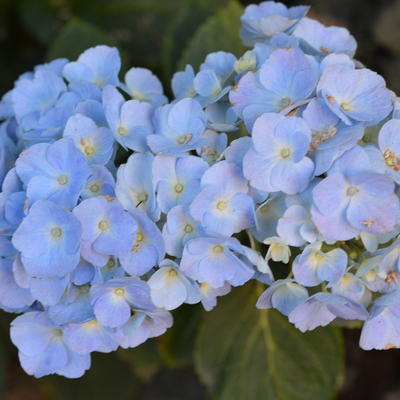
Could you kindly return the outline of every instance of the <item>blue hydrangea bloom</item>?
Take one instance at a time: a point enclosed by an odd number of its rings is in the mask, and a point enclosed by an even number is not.
[[[363,282],[360,278],[348,272],[341,277],[338,281],[329,283],[328,286],[334,294],[339,294],[348,298],[356,302],[358,302],[366,306],[368,305],[371,299],[371,293]]]
[[[173,207],[168,213],[166,222],[163,227],[162,234],[164,240],[166,252],[172,256],[181,257],[184,246],[191,238],[204,236],[204,231],[201,225],[193,219],[188,209],[180,205]]]
[[[193,68],[191,65],[186,65],[185,70],[181,71],[175,72],[171,81],[172,90],[175,98],[179,100],[185,98],[192,97],[196,97],[196,92],[194,88],[194,78],[195,76]]]
[[[343,122],[349,125],[356,121],[371,123],[378,122],[385,118],[392,110],[391,92],[386,88],[384,79],[374,72],[365,68],[361,69],[354,69],[341,65],[333,65],[325,69],[318,84],[317,91],[319,97],[323,99],[325,103],[333,113],[339,117]]]
[[[69,348],[76,353],[84,355],[96,351],[106,353],[116,350],[118,346],[118,335],[112,328],[101,325],[95,318],[82,322],[75,322],[67,324],[64,328],[64,335],[65,341]]]
[[[281,32],[291,32],[303,17],[307,14],[309,7],[305,6],[299,6],[287,8],[284,4],[273,1],[265,1],[257,5],[253,4],[246,7],[244,14],[241,16],[242,28],[240,34],[242,40],[246,45],[251,46],[258,42],[263,42],[268,39],[276,33]]]
[[[71,138],[76,146],[83,154],[89,164],[96,164],[104,165],[109,161],[113,153],[114,141],[110,130],[103,127],[97,127],[93,120],[80,114],[76,114],[69,119],[64,130],[64,137]]]
[[[137,209],[143,210],[154,220],[158,220],[160,216],[160,208],[156,201],[155,192],[152,179],[152,165],[154,157],[151,153],[142,153],[144,154],[135,153],[130,156],[126,164],[122,164],[118,169],[117,176],[117,181],[115,190],[117,198],[126,209],[131,212]]]
[[[185,98],[173,104],[163,106],[157,109],[154,116],[154,125],[155,135],[148,136],[148,145],[154,153],[160,153],[170,155],[181,155],[188,151],[196,149],[201,143],[201,136],[206,127],[206,119],[204,111],[197,101],[189,98]]]
[[[296,104],[308,98],[313,92],[317,84],[319,72],[317,62],[310,56],[305,55],[299,48],[292,48],[290,49],[276,49],[257,72],[248,72],[241,78],[237,86],[231,90],[229,97],[234,109],[238,115],[242,117],[245,122],[248,129],[252,128],[253,124],[257,117],[264,113],[271,112],[279,112],[285,109],[289,110],[297,105]]]
[[[289,194],[294,194],[305,190],[313,177],[314,164],[306,155],[311,142],[311,131],[302,118],[294,117],[285,117],[279,114],[267,113],[257,119],[253,128],[252,135],[253,147],[248,151],[243,160],[243,168],[244,174],[249,180],[251,185],[257,189],[269,192],[282,191]]]
[[[200,158],[195,156],[177,157],[158,155],[154,158],[153,165],[153,180],[157,193],[157,200],[161,210],[166,213],[173,207],[177,205],[189,205],[200,189],[200,179],[208,167],[207,163]]]
[[[303,332],[314,329],[320,326],[326,326],[337,317],[348,320],[364,320],[368,317],[368,313],[364,306],[349,299],[343,296],[330,293],[317,293],[307,299],[292,310],[289,316],[289,321],[294,324],[297,328]]]
[[[327,238],[335,240],[346,240],[357,236],[360,231],[364,231],[374,234],[384,234],[392,231],[399,218],[400,207],[398,198],[394,193],[394,182],[386,175],[368,172],[346,176],[339,172],[330,175],[317,184],[313,191],[314,207],[312,211],[313,220],[320,232]]]
[[[153,127],[151,119],[152,113],[152,106],[148,103],[135,100],[125,101],[121,93],[113,86],[109,85],[104,88],[103,93],[103,99],[104,111],[107,122],[113,134],[116,141],[126,148],[141,152],[147,151],[147,136],[153,131]]]
[[[209,164],[211,165],[220,159],[223,153],[227,146],[228,138],[225,133],[218,133],[211,130],[207,130],[203,133],[202,137],[204,141],[203,145],[199,148],[196,151],[199,156]]]
[[[130,211],[138,225],[136,236],[131,243],[130,250],[123,254],[121,254],[119,258],[122,266],[129,274],[140,276],[146,273],[163,259],[165,255],[164,241],[161,233],[158,227],[145,213],[139,210]]]
[[[143,102],[147,102],[156,107],[166,103],[167,99],[164,95],[162,86],[160,81],[150,70],[143,68],[130,68],[125,75],[125,82],[126,86],[125,88],[128,93],[133,99]]]
[[[81,226],[75,216],[61,207],[49,201],[43,200],[35,203],[14,234],[12,241],[14,246],[21,252],[23,265],[27,271],[31,276],[44,277],[63,277],[74,269],[79,261],[79,245],[81,237]]]
[[[115,195],[114,189],[115,185],[115,181],[113,176],[107,168],[101,165],[90,165],[90,173],[88,178],[86,184],[81,193],[81,198],[84,199],[97,196],[107,196],[114,197]]]
[[[102,88],[107,85],[118,85],[119,81],[118,74],[121,66],[121,62],[118,50],[115,48],[102,45],[90,48],[82,53],[79,57],[76,62],[71,62],[65,65],[63,72],[63,76],[70,82],[88,81]]]
[[[324,281],[332,282],[341,278],[345,271],[347,266],[347,255],[345,251],[339,248],[334,249],[325,253],[321,249],[322,242],[317,242],[307,246],[300,255],[296,257],[293,263],[293,271],[295,280],[299,283],[305,286],[315,286]]]
[[[96,318],[100,324],[109,327],[119,327],[125,324],[131,316],[131,308],[136,308],[145,310],[153,307],[150,298],[150,292],[149,287],[145,282],[133,277],[111,279],[103,284],[93,285],[90,290],[91,301]]]
[[[238,129],[238,119],[236,114],[234,110],[228,102],[216,102],[208,105],[205,109],[206,116],[208,123],[208,127],[212,130],[219,132],[230,132]]]
[[[198,284],[185,276],[180,270],[178,265],[171,260],[165,259],[160,263],[159,268],[150,278],[148,282],[151,292],[151,300],[156,307],[163,308],[167,310],[171,310],[175,309],[184,303],[193,304],[200,302],[200,290]]]
[[[43,143],[36,144],[22,152],[16,162],[16,170],[19,177],[27,187],[28,204],[33,204],[35,201],[45,199],[50,200],[62,206],[71,208],[75,206],[88,177],[90,170],[82,154],[75,146],[71,139],[66,138],[51,144]]]
[[[46,312],[35,311],[20,315],[11,323],[11,340],[17,347],[19,351],[19,358],[22,366],[27,373],[38,378],[50,374],[56,373],[71,378],[77,378],[83,375],[86,370],[90,367],[90,355],[79,355],[71,351],[65,343],[62,328],[53,323]]]
[[[365,322],[361,332],[360,341],[360,347],[366,350],[377,349],[381,350],[386,349],[396,348],[400,347],[400,338],[398,333],[400,329],[399,308],[399,289],[395,291],[380,297],[376,300],[371,310],[370,315]]]
[[[127,348],[136,347],[150,338],[162,335],[167,329],[171,327],[173,322],[172,315],[168,311],[160,309],[155,309],[150,311],[136,310],[128,322],[119,330],[121,335],[119,339],[121,348]]]
[[[298,284],[292,279],[286,279],[282,280],[279,280],[275,282],[261,294],[257,301],[256,308],[263,309],[275,308],[285,315],[289,315],[292,310],[298,305],[308,298],[308,293],[306,289]]]
[[[234,286],[239,286],[251,279],[255,272],[253,268],[239,258],[239,255],[244,253],[242,247],[238,241],[234,238],[214,237],[207,237],[203,238],[196,238],[191,240],[185,245],[180,266],[181,270],[185,275],[202,283],[206,283],[215,288],[221,287],[227,282]]]
[[[199,221],[206,231],[214,233],[218,233],[229,236],[254,225],[254,203],[252,198],[247,194],[249,190],[247,182],[242,176],[240,168],[234,164],[224,161],[215,164],[204,173],[201,182],[202,190],[193,201],[190,207],[190,211],[195,220]]]
[[[324,56],[333,53],[341,53],[346,54],[353,58],[356,50],[357,44],[354,38],[346,28],[333,26],[326,27],[318,21],[306,17],[301,20],[297,26],[293,34],[307,43],[306,49],[309,45],[315,53]]]
[[[128,253],[137,231],[137,225],[133,217],[123,209],[120,203],[115,199],[102,196],[98,196],[83,201],[72,211],[82,225],[82,241],[97,253],[119,256]]]
[[[206,311],[211,311],[217,304],[217,297],[226,295],[230,292],[231,286],[226,282],[222,287],[214,288],[206,283],[202,283],[200,286],[201,302],[203,306]]]

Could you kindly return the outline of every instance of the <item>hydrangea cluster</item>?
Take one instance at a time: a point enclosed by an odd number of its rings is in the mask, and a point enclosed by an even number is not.
[[[239,58],[222,51],[209,54],[196,72],[190,65],[172,77],[173,100],[168,101],[158,78],[145,68],[131,68],[121,81],[118,49],[100,45],[83,52],[75,62],[61,58],[21,75],[0,103],[0,307],[6,311],[21,314],[11,323],[11,337],[25,371],[37,377],[54,373],[75,379],[90,367],[90,353],[133,347],[165,332],[173,323],[170,311],[185,303],[200,303],[210,311],[221,296],[253,279],[268,287],[258,300],[257,308],[276,308],[302,331],[326,325],[336,319],[364,321],[359,345],[366,350],[400,347],[400,237],[400,200],[400,102],[386,86],[383,78],[354,59],[356,42],[345,28],[325,26],[306,17],[308,7],[289,7],[269,1],[247,7],[242,17],[241,38],[251,48]],[[126,162],[116,166],[116,152],[125,155]]]

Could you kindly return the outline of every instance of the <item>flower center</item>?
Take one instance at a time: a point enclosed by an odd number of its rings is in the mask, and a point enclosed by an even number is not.
[[[128,130],[124,127],[120,126],[117,131],[120,136],[126,136],[128,132]]]
[[[384,159],[384,160],[387,166],[395,171],[399,171],[400,169],[400,160],[394,152],[393,153],[390,149],[386,149],[383,155]]]
[[[340,105],[343,110],[347,112],[350,111],[351,108],[349,104],[344,102],[345,103],[343,103]]]
[[[64,175],[60,175],[57,179],[58,183],[62,186],[66,185],[68,182],[68,176]]]
[[[284,159],[285,159],[289,158],[291,154],[291,150],[288,148],[283,148],[280,152],[281,157]]]
[[[181,193],[183,191],[184,187],[183,185],[178,183],[178,184],[175,185],[174,189],[176,193]]]
[[[191,233],[193,232],[193,228],[192,225],[188,224],[186,224],[184,228],[184,232],[187,233]]]
[[[108,221],[103,219],[104,220],[101,220],[98,224],[98,228],[102,231],[104,232],[105,231],[109,229],[109,225]]]
[[[123,296],[125,293],[125,289],[123,288],[116,288],[115,290],[114,288],[114,293],[118,296]]]
[[[59,227],[53,227],[51,230],[51,235],[54,239],[59,240],[61,238],[62,234],[62,229]]]
[[[222,253],[224,249],[223,246],[219,245],[215,245],[213,248],[213,252],[217,254],[218,254]]]
[[[349,186],[346,191],[346,195],[351,197],[355,195],[359,192],[359,189],[355,186]]]
[[[136,242],[142,242],[144,238],[143,234],[139,232],[138,232],[136,236]]]
[[[178,136],[177,141],[177,143],[181,145],[185,145],[185,144],[189,143],[193,136],[190,134],[185,134],[187,135],[182,135]]]
[[[84,149],[85,154],[88,156],[92,156],[94,153],[94,147],[92,146],[86,146]]]
[[[170,278],[173,278],[177,276],[178,275],[176,271],[172,268],[171,268],[168,273]]]
[[[91,192],[96,193],[100,190],[100,186],[96,183],[93,183],[89,188]]]
[[[148,194],[145,192],[138,194],[138,200],[140,203],[145,202],[148,200]]]
[[[290,98],[286,97],[285,97],[281,99],[279,103],[280,108],[283,109],[290,105],[292,102]]]
[[[226,201],[222,200],[220,202],[219,200],[216,206],[217,209],[221,211],[225,210],[226,209],[228,205]]]

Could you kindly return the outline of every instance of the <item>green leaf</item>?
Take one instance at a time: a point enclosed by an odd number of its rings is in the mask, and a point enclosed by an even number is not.
[[[286,317],[274,310],[256,310],[255,305],[259,290],[255,285],[250,284],[235,290],[229,295],[222,299],[214,311],[207,314],[200,329],[196,344],[195,361],[196,370],[216,400],[234,400],[238,399],[255,400],[317,400],[332,399],[341,382],[343,370],[343,343],[340,330],[330,327],[306,333],[301,333],[287,321]]]
[[[47,58],[50,60],[61,57],[65,57],[73,60],[77,58],[81,52],[92,46],[103,44],[110,45],[115,45],[114,41],[103,31],[90,23],[75,17],[68,21],[53,42],[48,52]]]
[[[58,376],[50,376],[40,379],[39,382],[44,390],[52,400],[87,400],[91,399],[102,400],[131,400],[138,389],[138,383],[132,374],[128,364],[120,360],[113,354],[107,354],[93,353],[92,358],[92,366],[82,378],[72,380]]]
[[[188,0],[186,6],[181,8],[165,36],[163,42],[162,54],[163,70],[166,80],[170,80],[172,75],[175,70],[181,55],[190,40],[200,25],[209,17],[215,14],[219,8],[227,4],[227,0]]]
[[[195,340],[198,328],[200,324],[202,316],[204,312],[201,305],[188,305],[184,304],[177,310],[173,312],[174,320],[174,325],[163,335],[158,340],[158,349],[163,360],[166,365],[171,368],[184,367],[193,364],[193,355]]]
[[[230,52],[239,57],[244,53],[245,49],[239,37],[240,23],[240,17],[243,12],[242,6],[235,0],[231,0],[229,5],[219,10],[217,14],[209,18],[200,26],[184,51],[181,59],[179,63],[179,68],[183,69],[186,64],[191,64],[194,68],[198,68],[205,58],[208,53],[216,51],[225,51]]]
[[[119,349],[116,354],[122,360],[128,363],[133,373],[140,379],[147,382],[158,372],[161,366],[161,359],[157,349],[156,344],[154,339],[151,339],[137,347],[128,349]]]

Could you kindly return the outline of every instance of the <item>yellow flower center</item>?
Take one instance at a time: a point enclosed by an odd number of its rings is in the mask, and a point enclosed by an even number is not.
[[[186,224],[184,228],[184,232],[187,233],[191,233],[193,232],[193,228],[192,225],[188,224]]]
[[[219,245],[215,245],[213,248],[213,252],[217,254],[218,254],[222,253],[224,249],[223,246]]]
[[[125,293],[125,289],[123,288],[116,288],[115,290],[114,288],[114,293],[118,296],[123,296]]]
[[[58,183],[62,186],[66,185],[68,182],[68,176],[64,175],[60,175],[57,179]]]
[[[102,220],[98,223],[98,228],[102,231],[104,232],[105,231],[109,229],[109,224],[107,220],[104,219]]]
[[[54,239],[59,240],[61,238],[62,234],[62,229],[59,227],[55,227],[51,229],[51,234]]]
[[[176,193],[181,193],[183,191],[184,187],[183,185],[178,183],[178,184],[175,185],[174,189]]]
[[[280,154],[283,159],[287,159],[291,154],[291,150],[288,148],[283,148],[280,152]]]

